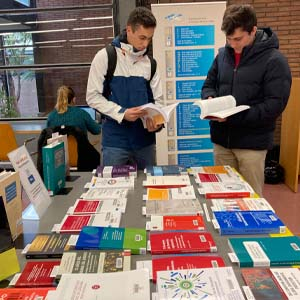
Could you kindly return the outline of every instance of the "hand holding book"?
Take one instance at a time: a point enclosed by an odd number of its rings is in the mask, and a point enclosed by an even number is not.
[[[147,111],[145,115],[141,117],[142,123],[143,121],[144,128],[147,128],[147,119],[152,119],[153,125],[153,126],[157,127],[155,126],[161,125],[169,121],[171,114],[178,104],[179,103],[174,103],[170,105],[164,106],[159,106],[153,103],[149,103],[141,106],[140,107],[143,111]]]

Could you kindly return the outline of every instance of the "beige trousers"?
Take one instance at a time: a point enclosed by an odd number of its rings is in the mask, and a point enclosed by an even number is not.
[[[263,197],[264,173],[265,161],[267,150],[261,150],[239,149],[228,149],[221,146],[217,144],[214,144],[214,161],[215,165],[228,165],[236,169],[252,187],[259,196]]]

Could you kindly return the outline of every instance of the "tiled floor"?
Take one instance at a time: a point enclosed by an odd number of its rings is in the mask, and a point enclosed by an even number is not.
[[[264,196],[269,202],[272,206],[277,214],[285,224],[292,232],[292,233],[296,235],[300,235],[300,183],[299,185],[297,194],[293,192],[284,184],[279,184],[275,185],[265,184],[264,189]]]

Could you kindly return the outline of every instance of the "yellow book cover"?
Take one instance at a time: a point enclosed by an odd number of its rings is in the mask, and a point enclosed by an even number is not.
[[[16,253],[13,243],[6,212],[4,205],[3,197],[0,195],[0,281],[7,278],[12,275],[20,271],[20,267]]]

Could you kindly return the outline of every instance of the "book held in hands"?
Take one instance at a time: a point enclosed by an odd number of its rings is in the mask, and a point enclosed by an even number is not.
[[[195,101],[194,104],[199,106],[201,110],[200,117],[202,119],[209,119],[218,118],[223,119],[240,112],[246,110],[250,108],[250,106],[246,105],[242,105],[236,106],[236,102],[235,98],[231,95],[227,95],[229,96],[216,97],[216,98]]]
[[[153,122],[155,126],[163,124],[168,122],[171,116],[171,114],[178,104],[179,103],[175,103],[165,106],[160,106],[156,104],[152,103],[148,103],[139,107],[143,110],[146,110],[147,114],[146,116],[141,117],[142,123],[143,121],[144,128],[147,128],[146,122],[147,118],[152,118]]]

